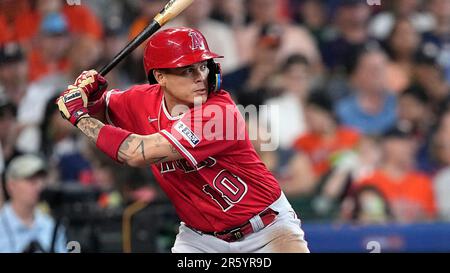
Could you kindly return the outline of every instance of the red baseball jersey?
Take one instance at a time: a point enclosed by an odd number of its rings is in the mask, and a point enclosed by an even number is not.
[[[206,232],[221,231],[236,227],[246,222],[280,197],[281,191],[278,183],[262,162],[253,147],[246,131],[245,122],[237,107],[227,92],[221,91],[210,94],[205,104],[191,108],[185,113],[177,117],[172,117],[165,106],[164,93],[159,85],[139,85],[125,91],[109,91],[106,96],[107,107],[106,118],[110,124],[137,134],[146,135],[158,133],[168,140],[184,159],[151,165],[151,169],[161,187],[171,200],[181,220],[191,227]]]

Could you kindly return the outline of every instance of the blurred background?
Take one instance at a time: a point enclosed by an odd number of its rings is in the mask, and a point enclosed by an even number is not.
[[[312,252],[368,252],[378,245],[382,252],[450,252],[450,0],[379,0],[195,0],[193,5],[168,25],[198,28],[206,37],[213,52],[226,56],[221,62],[224,75],[224,87],[240,105],[268,105],[280,107],[279,117],[260,112],[262,117],[276,119],[279,130],[248,126],[269,132],[281,143],[276,151],[263,151],[259,148],[266,139],[256,139],[254,144],[265,164],[274,174],[300,217]],[[145,27],[168,1],[164,0],[0,0],[0,173],[2,177],[1,207],[9,198],[4,175],[9,163],[15,156],[33,153],[44,159],[48,167],[48,173],[38,206],[65,228],[68,241],[79,241],[82,252],[169,252],[177,231],[178,219],[171,205],[156,183],[149,169],[133,169],[116,164],[98,151],[91,143],[61,117],[54,103],[56,96],[84,70],[101,68],[131,39]],[[109,87],[123,90],[132,85],[145,82],[141,47],[107,75]]]

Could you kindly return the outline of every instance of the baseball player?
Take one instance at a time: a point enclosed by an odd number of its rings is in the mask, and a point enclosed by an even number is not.
[[[60,95],[57,103],[62,115],[94,142],[100,150],[116,161],[132,166],[150,166],[158,182],[172,202],[182,222],[172,250],[176,252],[309,252],[299,220],[275,179],[258,157],[245,130],[245,122],[228,93],[220,88],[221,68],[213,59],[222,57],[210,51],[204,36],[196,30],[188,28],[171,28],[156,33],[148,40],[144,53],[144,67],[150,84],[134,86],[125,91],[113,90],[106,92],[106,80],[94,70],[83,72],[72,86]]]

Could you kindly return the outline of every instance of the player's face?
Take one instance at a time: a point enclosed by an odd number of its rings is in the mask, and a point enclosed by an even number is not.
[[[164,79],[160,83],[165,89],[167,93],[180,103],[188,105],[191,105],[199,101],[205,104],[208,94],[208,83],[207,79],[209,72],[206,61],[180,68],[170,69],[165,69],[163,75]]]

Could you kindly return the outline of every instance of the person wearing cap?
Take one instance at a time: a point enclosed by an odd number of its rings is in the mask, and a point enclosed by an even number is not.
[[[133,86],[126,91],[106,90],[107,81],[94,70],[86,71],[62,93],[56,102],[63,117],[85,134],[98,148],[115,161],[134,167],[150,167],[157,181],[172,202],[182,222],[171,252],[240,252],[309,252],[299,220],[273,175],[261,161],[246,131],[245,120],[229,94],[221,88],[221,73],[219,64],[213,59],[223,57],[211,51],[203,34],[195,29],[182,27],[165,29],[156,33],[148,40],[144,53],[144,65],[149,84]]]
[[[37,209],[41,192],[43,188],[47,172],[47,168],[44,161],[40,158],[34,155],[29,154],[16,157],[9,164],[6,171],[6,188],[11,199],[0,209],[0,253],[37,252],[65,252],[66,239],[63,230],[59,229],[55,233],[55,223],[52,218]]]
[[[24,95],[28,84],[28,65],[22,48],[19,43],[11,42],[10,43],[0,44],[0,94],[5,93],[9,100],[16,106],[17,106]]]

